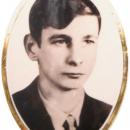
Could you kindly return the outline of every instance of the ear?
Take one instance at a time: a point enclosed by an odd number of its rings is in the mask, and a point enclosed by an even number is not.
[[[38,43],[34,40],[30,34],[26,34],[28,35],[25,35],[24,40],[24,46],[26,51],[28,55],[31,60],[36,61],[38,60],[38,52],[40,48],[39,49]]]

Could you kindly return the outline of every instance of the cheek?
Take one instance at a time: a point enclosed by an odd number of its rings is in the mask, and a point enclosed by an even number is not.
[[[87,51],[86,55],[85,56],[85,65],[89,72],[90,69],[90,72],[93,68],[95,64],[97,55],[96,50],[97,49],[95,49]]]
[[[84,50],[84,55],[86,58],[86,60],[92,61],[93,59],[94,61],[97,54],[97,46],[91,46],[93,47],[88,48],[90,47],[86,48],[86,50]]]
[[[41,65],[42,63],[44,67],[45,65],[44,69],[45,67],[50,69],[51,69],[51,70],[55,68],[58,68],[63,65],[63,64],[65,57],[65,52],[64,54],[65,51],[58,49],[52,48],[48,47],[50,48],[43,49],[40,53],[39,58],[40,63],[41,61]]]
[[[91,58],[90,65],[90,74],[91,72],[92,71],[94,67],[96,62],[96,52],[95,55],[94,54]]]

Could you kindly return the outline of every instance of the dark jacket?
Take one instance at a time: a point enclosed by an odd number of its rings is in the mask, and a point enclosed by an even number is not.
[[[18,92],[13,95],[13,99],[17,109],[19,112],[21,116],[27,125],[31,130],[54,130],[54,128],[50,117],[47,111],[46,110],[44,105],[39,96],[37,86],[37,79],[35,79],[28,87],[23,90]],[[91,97],[86,94],[84,98],[84,101],[80,117],[80,121],[79,125],[78,130],[99,130],[100,126],[101,127],[108,116],[110,112],[112,107],[109,105],[105,103]]]

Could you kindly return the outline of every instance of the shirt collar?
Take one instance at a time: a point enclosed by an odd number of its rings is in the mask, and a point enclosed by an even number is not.
[[[63,128],[62,126],[64,122],[67,118],[68,115],[71,114],[76,120],[78,126],[79,124],[79,120],[82,107],[84,98],[84,93],[81,93],[81,95],[75,98],[77,99],[74,100],[77,100],[77,104],[74,108],[70,113],[67,113],[63,112],[61,109],[56,106],[54,102],[53,103],[48,101],[46,98],[45,99],[41,92],[39,88],[38,90],[39,94],[46,109],[51,118],[53,125],[56,130],[62,130]]]

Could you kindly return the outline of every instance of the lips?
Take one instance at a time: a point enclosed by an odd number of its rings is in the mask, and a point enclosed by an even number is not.
[[[76,79],[82,76],[83,75],[85,74],[81,73],[76,73],[64,72],[66,73],[61,73],[64,75],[70,78],[75,79]]]

